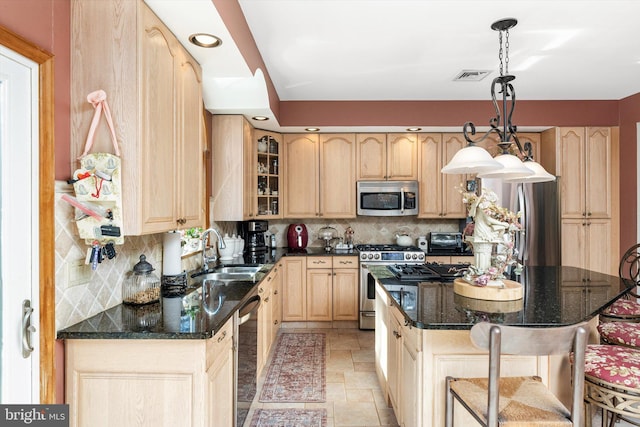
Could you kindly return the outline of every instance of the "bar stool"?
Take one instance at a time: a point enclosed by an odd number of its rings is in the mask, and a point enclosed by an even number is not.
[[[611,413],[611,420],[609,426],[613,427],[618,418],[635,425],[640,425],[640,350],[618,345],[599,345],[588,345],[585,354],[585,364],[584,368],[585,380],[586,426],[591,427],[592,419],[592,404],[603,409],[602,422],[604,427]]]
[[[620,345],[640,349],[640,323],[622,322],[608,322],[604,323],[600,323],[597,327],[602,344]]]
[[[602,322],[611,321],[636,322],[640,322],[640,304],[631,298],[639,298],[640,296],[633,292],[628,292],[624,297],[619,299],[600,313],[600,319]],[[619,267],[619,276],[625,283],[628,287],[640,285],[640,244],[635,244],[627,250],[620,260]]]
[[[583,426],[584,358],[587,336],[584,323],[576,325],[546,328],[533,328],[499,325],[483,322],[473,325],[471,331],[471,340],[476,347],[489,350],[489,378],[446,378],[446,427],[453,427],[453,412],[454,397],[482,425],[486,427],[508,426],[512,425],[523,426]],[[569,354],[572,350],[575,362],[572,377],[572,403],[571,410],[567,409],[541,381],[541,377],[500,377],[500,354],[523,355],[532,355]]]

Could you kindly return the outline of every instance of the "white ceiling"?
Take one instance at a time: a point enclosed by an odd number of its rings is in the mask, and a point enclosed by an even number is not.
[[[498,75],[498,33],[490,29],[491,23],[504,17],[515,17],[520,23],[510,31],[510,73],[517,75],[514,84],[519,100],[616,100],[640,92],[640,0],[579,1],[575,0],[438,0],[238,0],[254,38],[281,100],[488,100],[491,79]],[[205,93],[213,86],[218,93],[241,88],[246,97],[247,108],[257,111],[265,107],[264,91],[252,97],[247,86],[260,86],[260,75],[251,80],[252,76],[210,0],[145,0],[185,45],[203,66]],[[206,50],[189,45],[186,40],[189,34],[201,31],[213,32],[225,40],[220,48]],[[461,70],[492,70],[491,74],[480,82],[453,82],[454,78]],[[214,108],[207,105],[210,110],[225,111],[224,105]],[[238,106],[238,97],[231,96],[236,104],[229,111]]]

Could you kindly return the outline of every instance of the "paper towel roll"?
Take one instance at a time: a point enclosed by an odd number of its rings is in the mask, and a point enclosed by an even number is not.
[[[163,243],[163,267],[162,274],[167,276],[172,275],[177,275],[182,272],[181,259],[182,252],[181,245],[181,234],[177,232],[169,232],[164,234]]]

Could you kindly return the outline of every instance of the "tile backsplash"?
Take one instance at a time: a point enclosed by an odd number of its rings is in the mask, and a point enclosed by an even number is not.
[[[74,219],[74,209],[60,198],[64,194],[73,194],[73,187],[62,181],[56,181],[55,216],[56,237],[55,248],[56,318],[56,329],[62,329],[95,315],[122,302],[122,284],[128,273],[138,261],[141,254],[145,254],[148,260],[155,268],[159,276],[162,266],[162,234],[139,236],[126,236],[124,245],[116,245],[117,256],[112,260],[105,259],[94,272],[83,263],[89,246],[79,237]],[[275,234],[277,247],[287,247],[287,226],[292,223],[304,223],[309,231],[309,247],[324,247],[324,242],[318,239],[318,230],[325,226],[333,226],[337,231],[339,236],[343,236],[347,227],[351,226],[355,232],[354,243],[394,243],[396,233],[401,232],[407,233],[415,239],[419,236],[427,235],[431,231],[460,231],[461,221],[455,220],[420,220],[413,217],[359,217],[352,219],[329,219],[269,220],[269,234]],[[183,269],[188,271],[199,267],[200,258],[197,254],[183,258]],[[236,233],[236,222],[211,222],[222,232],[231,235]],[[78,275],[80,271],[87,274],[85,278],[79,280]]]
[[[278,247],[286,247],[288,226],[293,223],[300,223],[305,224],[309,236],[308,247],[323,247],[325,241],[318,239],[318,232],[322,227],[330,226],[336,229],[339,237],[344,237],[345,230],[350,226],[354,231],[353,239],[355,244],[366,243],[383,244],[396,243],[396,233],[404,233],[410,235],[414,241],[420,236],[425,236],[432,231],[455,232],[461,231],[459,220],[446,220],[418,219],[414,217],[368,217],[360,216],[353,219],[336,219],[332,220],[326,219],[322,220],[314,219],[287,220],[269,221],[269,234],[275,234]]]
[[[139,260],[140,255],[144,253],[160,277],[162,266],[162,234],[139,236],[127,236],[123,245],[116,245],[117,256],[111,260],[105,259],[94,272],[89,267],[83,265],[89,245],[79,237],[74,218],[74,209],[60,198],[64,194],[73,194],[73,187],[62,181],[57,181],[55,189],[55,272],[56,294],[56,330],[65,328],[121,303],[122,299],[122,284],[128,273]],[[195,269],[200,259],[197,255],[183,258],[183,268],[187,270]],[[86,274],[86,280],[77,278],[80,271]]]

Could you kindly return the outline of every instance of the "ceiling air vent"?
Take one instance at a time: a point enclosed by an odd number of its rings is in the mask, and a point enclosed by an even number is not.
[[[454,81],[479,81],[491,73],[491,70],[463,70],[455,76]]]

